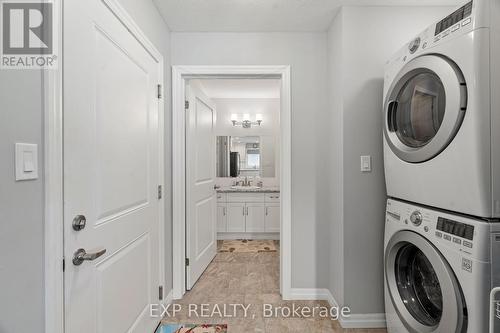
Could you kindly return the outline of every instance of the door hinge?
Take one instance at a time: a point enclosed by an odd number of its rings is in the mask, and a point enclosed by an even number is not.
[[[159,286],[159,300],[163,300],[163,286]]]
[[[62,261],[62,269],[64,273],[65,271],[65,258],[63,258]]]
[[[185,265],[188,266],[190,265],[190,261],[189,258],[186,258],[185,261]]]
[[[189,101],[185,101],[185,109],[189,109],[190,104]]]
[[[161,99],[162,97],[162,86],[163,85],[159,84],[157,86],[157,95],[158,99]]]
[[[162,197],[162,185],[158,185],[158,190],[157,195],[158,199],[161,199]]]

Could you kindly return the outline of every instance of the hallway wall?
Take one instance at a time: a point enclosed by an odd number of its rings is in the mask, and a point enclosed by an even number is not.
[[[39,332],[44,325],[44,225],[43,221],[44,211],[43,124],[43,112],[42,75],[40,70],[0,70],[0,153],[2,157],[0,161],[0,333]],[[38,144],[38,154],[39,178],[35,180],[15,182],[14,147],[15,142],[33,143]],[[28,313],[30,320],[25,320]]]
[[[291,65],[292,87],[292,242],[292,288],[326,288],[328,281],[329,268],[328,261],[328,219],[332,213],[327,205],[327,194],[328,164],[324,152],[328,150],[328,128],[324,121],[328,116],[326,89],[327,78],[325,70],[327,65],[326,50],[326,33],[180,33],[172,32],[172,65]]]
[[[378,313],[383,318],[384,307],[383,298],[383,247],[385,204],[386,196],[383,165],[382,116],[384,66],[389,57],[429,25],[453,11],[453,7],[344,7],[335,19],[328,33],[328,69],[331,132],[330,146],[335,147],[330,156],[331,169],[335,175],[330,186],[331,207],[339,207],[331,222],[330,236],[332,240],[330,290],[339,304],[350,306],[353,314],[369,314]],[[369,173],[360,173],[360,155],[371,155],[373,172]]]

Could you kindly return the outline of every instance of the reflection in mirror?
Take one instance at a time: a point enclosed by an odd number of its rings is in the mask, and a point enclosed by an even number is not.
[[[275,141],[273,136],[218,136],[216,142],[217,177],[275,177]]]

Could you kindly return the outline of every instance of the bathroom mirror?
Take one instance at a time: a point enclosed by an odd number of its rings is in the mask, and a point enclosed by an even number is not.
[[[216,142],[216,163],[217,177],[254,177],[258,176],[263,177],[275,177],[275,140],[273,136],[218,136]]]

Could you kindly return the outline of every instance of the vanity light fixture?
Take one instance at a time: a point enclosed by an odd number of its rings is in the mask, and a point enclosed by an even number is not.
[[[261,124],[263,120],[263,115],[261,114],[256,114],[256,118],[255,122],[250,120],[250,116],[249,114],[245,114],[243,115],[243,119],[242,121],[238,121],[238,115],[236,114],[232,114],[231,117],[231,121],[234,127],[240,126],[243,128],[250,128],[253,126],[261,126]]]

